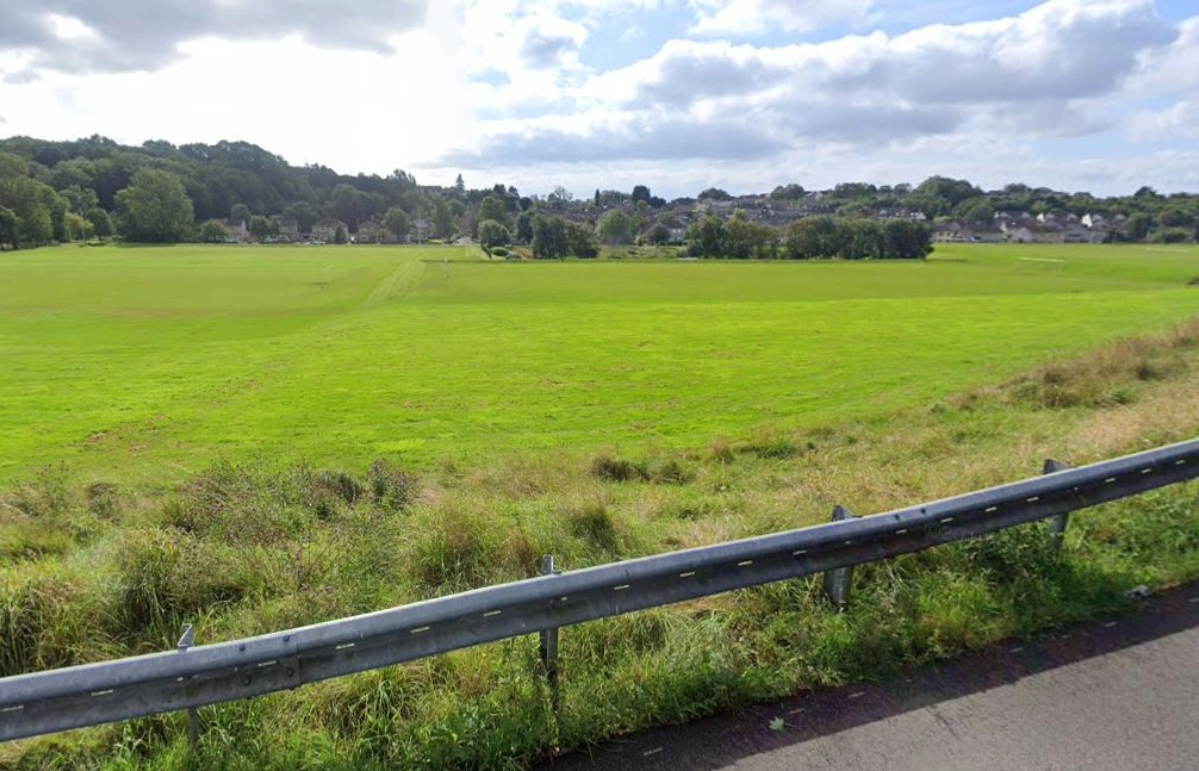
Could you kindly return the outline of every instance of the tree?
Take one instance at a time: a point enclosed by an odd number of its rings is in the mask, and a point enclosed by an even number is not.
[[[309,234],[312,227],[319,218],[317,212],[307,200],[298,200],[287,206],[283,209],[283,214],[286,219],[295,220],[299,234]]]
[[[450,206],[443,198],[438,197],[434,201],[434,207],[432,219],[432,237],[445,240],[450,238],[454,235],[456,228],[454,216]]]
[[[753,225],[749,221],[745,211],[738,208],[724,226],[724,256],[733,259],[748,259],[754,254],[755,236]]]
[[[805,217],[793,223],[787,230],[784,246],[785,254],[788,259],[814,259],[831,258],[839,255],[841,238],[836,219],[828,216]]]
[[[201,241],[205,243],[224,243],[230,235],[229,230],[220,222],[216,220],[208,220],[201,225],[199,235]]]
[[[671,230],[665,224],[658,222],[653,225],[643,236],[643,242],[650,245],[659,246],[669,244],[671,237]]]
[[[382,223],[383,228],[390,232],[397,241],[404,241],[411,231],[412,227],[411,221],[407,213],[402,208],[396,207],[392,207],[385,213]]]
[[[514,236],[518,241],[526,243],[531,243],[533,236],[533,222],[534,216],[532,212],[528,211],[523,211],[517,216]]]
[[[231,208],[229,218],[232,223],[242,222],[246,223],[248,227],[252,215],[249,207],[242,203],[238,203]]]
[[[20,248],[20,221],[15,212],[11,209],[5,206],[0,206],[0,247],[7,245],[14,249]]]
[[[508,228],[501,223],[494,220],[484,220],[478,224],[477,232],[478,240],[485,251],[489,254],[491,249],[495,247],[509,245],[511,238]]]
[[[456,178],[454,185],[454,188],[457,192],[462,193],[465,191],[465,185],[463,177],[461,173],[459,173]]]
[[[1183,228],[1191,226],[1195,223],[1195,217],[1192,213],[1177,207],[1173,207],[1164,210],[1159,214],[1157,219],[1159,224],[1163,227],[1170,228]]]
[[[619,209],[612,209],[603,214],[596,227],[597,235],[602,242],[608,245],[627,245],[633,243],[637,228],[634,219]]]
[[[707,200],[714,200],[718,201],[729,200],[733,197],[726,191],[719,188],[712,187],[705,190],[698,194],[698,200],[702,201]]]
[[[64,217],[64,225],[66,241],[70,241],[81,240],[86,241],[90,239],[94,233],[94,228],[91,222],[86,218],[81,215],[68,211]]]
[[[508,212],[506,200],[492,195],[489,195],[482,200],[479,207],[478,218],[480,222],[490,220],[498,223],[507,228],[509,223],[508,218]]]
[[[356,232],[360,224],[383,210],[384,206],[384,199],[380,194],[363,192],[348,183],[341,183],[334,188],[326,209],[329,216],[349,224],[351,232]]]
[[[924,259],[933,251],[932,240],[932,229],[926,224],[909,220],[890,220],[884,225],[885,247],[883,256],[890,259]]]
[[[67,201],[69,211],[83,215],[99,205],[99,199],[94,190],[81,188],[77,185],[73,185],[59,191],[59,195]]]
[[[534,217],[532,247],[534,259],[561,259],[568,255],[569,247],[566,230],[566,221],[558,217],[539,215]]]
[[[995,209],[986,197],[979,196],[965,200],[958,204],[954,210],[954,214],[967,222],[978,225],[989,225],[994,221]]]
[[[260,241],[264,240],[268,237],[276,232],[274,224],[271,220],[266,217],[258,215],[254,215],[249,219],[248,229],[249,233]]]
[[[579,259],[595,259],[599,256],[600,250],[599,245],[595,237],[594,230],[579,223],[566,222],[566,231],[567,252]]]
[[[117,193],[117,199],[122,235],[130,241],[147,242],[176,242],[186,238],[194,225],[192,202],[178,178],[168,172],[144,166],[133,174],[130,186]]]
[[[783,186],[777,186],[770,194],[770,199],[778,201],[794,201],[803,199],[806,195],[805,189],[801,186],[794,183]]]
[[[688,243],[688,253],[694,256],[714,258],[724,258],[726,236],[724,222],[718,217],[714,215],[707,215],[689,228],[686,236]]]
[[[1126,240],[1134,242],[1142,242],[1146,239],[1153,227],[1154,221],[1152,216],[1143,212],[1137,212],[1128,217],[1125,221],[1123,228],[1123,235]]]
[[[348,242],[348,235],[344,226],[338,225],[334,235],[334,244],[343,245]]]
[[[87,212],[86,216],[93,226],[93,231],[96,237],[101,238],[106,238],[112,236],[115,232],[111,217],[106,211],[98,207],[95,207]]]

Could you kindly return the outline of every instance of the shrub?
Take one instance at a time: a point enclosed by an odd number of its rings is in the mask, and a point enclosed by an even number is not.
[[[593,475],[606,481],[614,482],[643,481],[650,478],[650,474],[644,463],[636,463],[627,459],[604,454],[594,458],[591,465],[591,471]]]

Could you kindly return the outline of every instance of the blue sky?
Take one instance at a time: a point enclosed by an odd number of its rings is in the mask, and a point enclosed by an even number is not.
[[[322,0],[114,0],[85,8],[74,0],[7,0],[0,22],[0,133],[62,138],[101,133],[125,142],[246,139],[300,163],[321,163],[347,172],[413,171],[422,182],[449,183],[459,172],[479,187],[501,181],[538,194],[562,185],[582,196],[598,187],[624,189],[644,183],[663,196],[690,195],[711,184],[746,193],[793,181],[815,189],[842,181],[917,182],[934,173],[968,178],[989,188],[1013,181],[1107,194],[1130,192],[1145,183],[1164,191],[1199,190],[1199,8],[1193,0],[956,0],[343,0],[334,11]]]

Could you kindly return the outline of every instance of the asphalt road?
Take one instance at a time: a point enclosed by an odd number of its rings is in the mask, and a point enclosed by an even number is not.
[[[650,732],[557,760],[546,768],[574,771],[612,771],[628,769],[736,769],[744,771],[878,769],[890,771],[1077,769],[1178,771],[1199,769],[1199,583],[1144,600],[1135,611],[1029,641],[1010,641],[895,681],[806,694],[784,702]]]

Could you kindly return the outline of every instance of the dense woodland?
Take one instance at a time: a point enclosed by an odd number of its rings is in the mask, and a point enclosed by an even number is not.
[[[1100,217],[1109,223],[1105,240],[1191,242],[1199,225],[1199,195],[1163,195],[1145,187],[1128,197],[1099,198],[1086,193],[1064,193],[1015,183],[987,193],[967,181],[933,176],[917,186],[846,183],[826,191],[809,191],[797,184],[780,185],[767,195],[734,197],[716,187],[672,202],[652,195],[648,186],[637,185],[630,194],[606,189],[579,200],[561,187],[546,196],[526,196],[506,184],[468,190],[461,176],[453,187],[420,186],[412,175],[398,170],[388,175],[342,175],[324,166],[293,167],[282,158],[245,142],[175,145],[157,140],[131,148],[97,135],[75,141],[48,141],[18,136],[0,141],[0,248],[20,248],[59,242],[115,238],[133,242],[225,241],[234,240],[294,241],[318,238],[340,243],[475,239],[492,254],[507,255],[509,245],[522,245],[534,258],[596,257],[601,245],[682,244],[691,256],[738,259],[767,258],[921,258],[929,252],[933,223],[949,219],[985,228],[1001,216]]]

